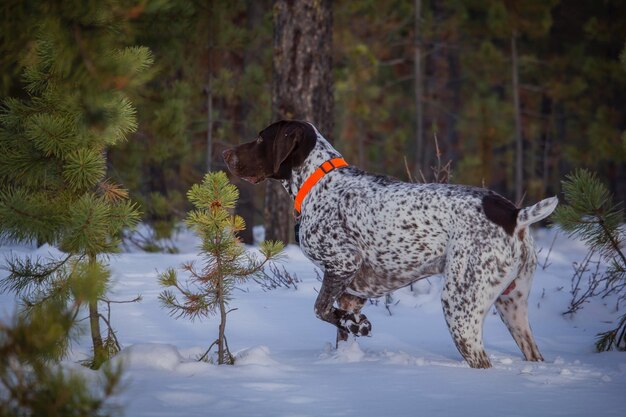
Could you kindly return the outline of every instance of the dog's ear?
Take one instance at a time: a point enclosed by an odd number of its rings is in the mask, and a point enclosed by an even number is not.
[[[302,165],[313,149],[317,140],[317,135],[313,126],[308,123],[295,120],[277,122],[270,127],[276,127],[277,132],[274,137],[274,141],[272,145],[272,157],[270,160],[273,166],[271,168],[273,172],[270,178],[281,180],[289,179],[291,176],[291,170],[295,167]],[[262,132],[270,133],[267,129]]]
[[[282,163],[287,159],[297,146],[300,136],[302,135],[300,127],[289,122],[284,128],[279,130],[274,142],[274,160],[273,173],[276,174],[279,170]]]

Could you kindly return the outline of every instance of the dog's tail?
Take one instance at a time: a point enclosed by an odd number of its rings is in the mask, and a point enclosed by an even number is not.
[[[523,229],[529,225],[539,221],[549,216],[555,209],[558,204],[558,199],[556,196],[547,198],[533,205],[522,209],[518,212],[515,233]]]

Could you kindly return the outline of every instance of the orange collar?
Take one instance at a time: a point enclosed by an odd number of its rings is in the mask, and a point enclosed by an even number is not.
[[[328,173],[335,169],[348,166],[348,163],[341,157],[339,158],[335,158],[325,162],[312,174],[306,179],[300,188],[295,198],[294,205],[296,215],[300,215],[301,210],[301,206],[305,197],[317,182],[318,182]]]

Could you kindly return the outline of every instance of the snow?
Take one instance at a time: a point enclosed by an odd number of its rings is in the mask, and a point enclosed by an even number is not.
[[[594,299],[572,318],[561,315],[568,307],[572,262],[582,259],[586,251],[582,244],[558,234],[546,268],[538,267],[530,300],[530,319],[539,347],[547,361],[540,363],[522,361],[521,354],[499,317],[492,310],[485,321],[485,345],[494,367],[483,371],[469,368],[458,353],[447,330],[439,302],[442,279],[435,277],[394,293],[388,310],[382,298],[377,305],[368,303],[364,311],[372,323],[372,337],[351,340],[334,349],[335,330],[313,316],[313,305],[319,286],[314,267],[295,246],[288,246],[283,265],[302,280],[297,289],[263,290],[253,282],[236,291],[230,307],[238,308],[228,316],[227,331],[229,344],[236,357],[235,366],[220,366],[196,360],[216,337],[218,318],[192,321],[171,318],[158,304],[159,285],[156,278],[159,272],[197,258],[194,236],[182,232],[177,239],[179,254],[151,254],[132,250],[109,259],[113,275],[110,299],[121,300],[142,296],[141,303],[113,304],[112,321],[124,350],[112,361],[122,361],[125,371],[124,391],[114,400],[124,407],[126,416],[388,416],[446,416],[453,415],[476,416],[623,416],[626,403],[626,352],[594,353],[595,334],[610,329],[618,316],[614,299]],[[0,256],[31,254],[42,256],[59,253],[54,247],[0,246]],[[87,334],[79,339],[65,365],[72,369],[91,352]],[[555,236],[555,230],[539,230],[534,232],[541,265]],[[0,294],[0,318],[7,318],[17,307],[12,294]]]

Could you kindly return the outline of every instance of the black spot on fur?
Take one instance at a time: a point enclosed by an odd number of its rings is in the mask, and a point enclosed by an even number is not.
[[[516,208],[510,201],[499,195],[494,193],[491,193],[484,196],[482,200],[483,209],[487,218],[494,223],[500,226],[505,230],[507,234],[512,235],[515,229],[517,221],[517,216],[520,209]]]
[[[400,181],[395,178],[385,175],[372,175],[371,178],[372,182],[383,186],[387,186],[398,183]]]

